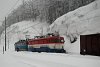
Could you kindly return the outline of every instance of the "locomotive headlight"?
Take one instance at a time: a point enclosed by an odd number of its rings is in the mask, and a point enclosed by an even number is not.
[[[64,40],[61,40],[61,42],[64,42]]]

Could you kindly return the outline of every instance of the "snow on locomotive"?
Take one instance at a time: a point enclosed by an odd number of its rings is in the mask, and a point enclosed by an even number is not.
[[[52,34],[48,34],[47,36],[37,36],[33,39],[28,40],[28,50],[34,52],[51,52],[64,53],[65,51],[63,47],[64,43],[64,38],[59,36],[55,36],[52,32]]]

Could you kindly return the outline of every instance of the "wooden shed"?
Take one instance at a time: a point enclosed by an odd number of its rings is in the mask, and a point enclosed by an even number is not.
[[[80,54],[85,55],[85,54],[88,55],[93,55],[100,56],[100,34],[92,34],[88,35],[81,35],[80,38]]]

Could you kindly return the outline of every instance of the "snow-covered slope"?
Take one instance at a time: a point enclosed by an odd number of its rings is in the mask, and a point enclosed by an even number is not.
[[[37,21],[34,22],[30,21],[23,21],[12,25],[8,28],[7,29],[7,43],[8,45],[12,45],[17,41],[20,39],[25,39],[25,35],[31,35],[28,37],[32,38],[37,35],[42,35],[47,33],[48,32],[59,32],[60,35],[64,37],[65,41],[65,43],[64,47],[67,52],[81,53],[80,52],[80,35],[91,34],[96,33],[100,33],[100,21],[99,23],[100,19],[100,0],[97,0],[85,6],[79,8],[66,14],[65,14],[54,21],[54,23],[53,23],[49,26],[50,25],[45,22],[41,22]],[[1,36],[1,44],[4,45],[4,31]]]
[[[34,38],[34,36],[43,35],[47,33],[46,30],[47,32],[47,26],[48,28],[49,24],[45,22],[33,21],[35,22],[31,21],[21,21],[23,22],[19,22],[15,24],[14,24],[7,28],[7,43],[6,41],[7,45],[7,48],[11,48],[9,49],[14,50],[14,43],[21,39],[26,39],[26,35],[28,35],[29,38]],[[4,31],[1,36],[1,44],[0,42],[1,46],[1,47],[5,44],[4,37]],[[2,49],[1,48],[1,50],[2,50]]]
[[[50,27],[50,32],[59,32],[60,35],[64,36],[66,41],[65,42],[65,48],[67,52],[81,53],[80,52],[80,35],[91,34],[100,33],[100,0],[97,0],[85,6],[79,8],[64,15],[55,20],[54,22]],[[75,42],[73,43],[70,42]],[[75,41],[76,40],[78,41]]]

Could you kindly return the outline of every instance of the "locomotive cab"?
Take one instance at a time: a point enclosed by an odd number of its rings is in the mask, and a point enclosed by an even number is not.
[[[64,38],[59,36],[56,36],[52,34],[50,34],[46,37],[45,38],[43,37],[43,38],[40,38],[38,37],[38,38],[32,39],[28,41],[28,50],[33,52],[56,52],[56,53],[65,53],[66,51],[64,50],[63,46],[65,41],[64,41]],[[52,35],[52,36],[51,36]]]
[[[26,40],[20,40],[14,44],[15,47],[15,51],[27,51],[28,50],[28,46],[26,42]]]

